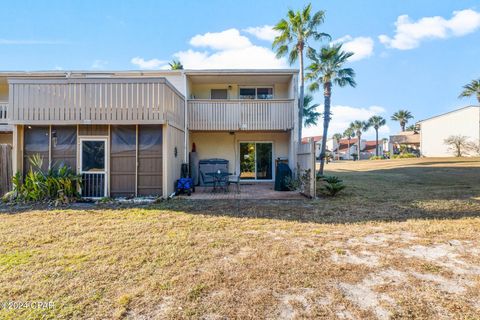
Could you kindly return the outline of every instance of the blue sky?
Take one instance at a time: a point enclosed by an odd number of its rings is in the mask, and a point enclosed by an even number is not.
[[[286,61],[274,59],[270,44],[271,31],[267,28],[284,16],[288,8],[300,8],[309,2],[299,1],[258,0],[228,1],[11,1],[3,5],[0,14],[0,70],[96,70],[107,69],[120,70],[164,68],[167,61],[179,57],[187,68],[216,67],[287,67]],[[474,99],[457,100],[462,85],[480,76],[480,2],[465,0],[436,1],[376,0],[312,1],[314,10],[326,10],[326,21],[321,30],[344,42],[346,47],[357,53],[349,65],[356,70],[358,86],[354,89],[334,88],[332,133],[342,130],[352,120],[366,118],[375,112],[387,118],[395,111],[403,107],[412,111],[417,121],[464,105],[476,103]],[[381,135],[398,132],[398,124],[389,121]],[[306,134],[317,134],[321,128],[306,129]],[[318,102],[322,101],[321,95],[315,94]]]

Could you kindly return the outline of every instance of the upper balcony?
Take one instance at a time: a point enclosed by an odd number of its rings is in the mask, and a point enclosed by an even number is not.
[[[230,70],[222,72],[214,71],[203,71],[187,74],[188,118],[188,126],[189,130],[206,131],[283,131],[293,129],[295,124],[296,94],[296,85],[297,79],[295,71],[288,70],[264,71],[259,70],[253,71],[241,71]]]
[[[283,99],[281,100],[188,100],[188,126],[190,130],[209,131],[235,131],[239,130],[254,131],[279,130],[289,130],[294,128],[294,99]]]
[[[45,125],[58,123],[67,124],[155,124],[168,123],[179,128],[183,128],[185,115],[185,101],[183,95],[164,78],[68,78],[38,79],[9,79],[9,97],[8,112],[9,122],[13,124],[26,125],[32,124]]]

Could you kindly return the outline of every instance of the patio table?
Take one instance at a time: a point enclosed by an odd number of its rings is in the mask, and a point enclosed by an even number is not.
[[[221,171],[215,171],[217,172],[212,172],[204,173],[207,175],[212,177],[213,179],[213,187],[212,192],[215,192],[219,190],[223,190],[224,192],[228,192],[228,178],[231,174],[227,172]]]

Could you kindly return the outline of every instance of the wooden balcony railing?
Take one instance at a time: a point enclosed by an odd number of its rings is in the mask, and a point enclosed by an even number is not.
[[[290,99],[284,100],[188,100],[188,126],[190,130],[209,131],[234,131],[238,130],[251,131],[280,130],[288,130],[294,128],[294,100]]]
[[[177,127],[183,128],[184,122],[185,102],[182,94],[177,90],[164,78],[92,78],[88,79],[78,78],[69,78],[65,79],[15,79],[10,81],[9,95],[11,95],[9,117],[13,124],[51,124],[55,123],[74,124],[155,124],[168,122]]]

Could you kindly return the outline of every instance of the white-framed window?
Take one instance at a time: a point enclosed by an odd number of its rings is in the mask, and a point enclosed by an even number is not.
[[[239,98],[242,99],[258,99],[263,100],[268,99],[272,99],[274,98],[274,94],[273,87],[263,86],[261,87],[240,87],[239,90]]]

